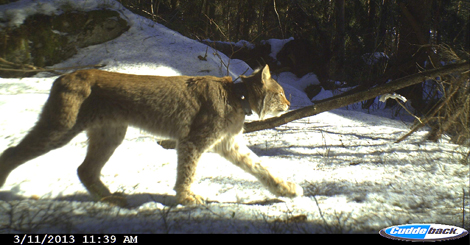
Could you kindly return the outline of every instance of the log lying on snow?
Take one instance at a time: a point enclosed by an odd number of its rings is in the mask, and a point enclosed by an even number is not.
[[[257,121],[245,123],[244,128],[245,128],[244,132],[247,133],[276,127],[287,123],[296,120],[306,117],[311,116],[327,111],[343,107],[366,100],[371,99],[384,94],[393,92],[400,89],[423,82],[427,80],[452,73],[462,73],[470,70],[470,65],[468,61],[464,63],[449,65],[441,68],[430,70],[424,72],[411,75],[395,80],[381,86],[376,87],[360,92],[345,96],[339,95],[328,100],[317,104],[288,112],[279,117],[271,118],[261,121]]]
[[[470,65],[468,61],[463,63],[448,65],[441,68],[434,69],[411,75],[389,82],[386,84],[363,91],[344,96],[340,95],[333,97],[326,101],[322,102],[286,113],[278,117],[269,118],[265,120],[249,122],[244,124],[244,133],[254,132],[257,131],[276,127],[298,119],[311,116],[327,111],[339,108],[362,101],[374,98],[381,95],[393,92],[397,90],[423,82],[429,79],[434,79],[437,77],[446,75],[452,73],[456,73],[461,74],[465,72],[470,72]],[[158,143],[167,149],[171,149],[175,148],[175,141],[165,140]]]

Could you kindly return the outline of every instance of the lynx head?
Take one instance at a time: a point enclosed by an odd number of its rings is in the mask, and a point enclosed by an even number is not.
[[[259,69],[254,71],[252,75],[248,76],[241,76],[242,80],[246,85],[250,93],[249,100],[252,110],[256,112],[261,120],[268,114],[275,116],[277,116],[283,112],[287,111],[291,103],[286,99],[284,89],[273,79],[272,79],[268,65],[266,65],[263,69]]]

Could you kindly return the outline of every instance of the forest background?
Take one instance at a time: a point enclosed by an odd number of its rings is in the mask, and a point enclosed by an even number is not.
[[[265,44],[267,39],[284,39],[291,38],[295,40],[283,55],[288,67],[300,78],[311,71],[316,74],[323,89],[333,90],[339,87],[353,88],[340,96],[346,96],[386,84],[387,82],[454,63],[460,63],[470,60],[470,2],[458,0],[359,0],[355,1],[335,0],[257,0],[118,0],[128,9],[152,19],[193,39],[205,42],[210,45],[209,41],[222,41],[235,43],[243,39],[254,45]],[[424,118],[416,128],[431,122],[432,131],[427,139],[436,141],[444,131],[453,136],[453,142],[463,144],[470,136],[470,102],[469,98],[470,88],[467,71],[463,77],[442,76],[396,91],[408,99],[415,115]],[[270,61],[261,48],[245,52],[252,56],[247,58],[242,49],[232,46],[231,50],[225,52],[229,57],[242,59],[252,67],[270,64],[276,74],[285,71],[286,65],[278,67],[274,66],[282,57]],[[377,100],[373,98],[362,102],[362,109],[371,109]],[[388,100],[387,107],[398,106],[396,100]]]
[[[467,59],[470,48],[470,2],[458,0],[415,0],[411,1],[391,0],[359,0],[355,1],[335,0],[326,1],[320,0],[261,0],[255,1],[239,0],[119,0],[123,5],[193,39],[237,42],[243,39],[255,44],[271,38],[283,39],[292,37],[296,40],[301,40],[300,44],[307,54],[311,54],[309,65],[320,80],[323,87],[330,87],[328,81],[342,81],[348,86],[360,85],[364,89],[428,69],[435,68],[460,59]],[[422,83],[402,91],[418,112],[424,113],[430,107]],[[366,62],[356,62],[371,54],[381,53],[385,57],[372,68]],[[365,108],[372,103],[364,103]]]

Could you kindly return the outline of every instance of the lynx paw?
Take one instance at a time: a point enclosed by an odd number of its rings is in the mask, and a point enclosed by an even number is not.
[[[288,184],[292,185],[294,189],[294,192],[292,193],[294,197],[301,196],[303,196],[303,188],[299,185],[294,183],[288,182]]]
[[[7,178],[10,173],[9,171],[6,171],[2,169],[0,169],[0,189],[5,183]]]
[[[187,205],[196,205],[203,204],[205,203],[204,198],[191,192],[187,193],[180,193],[176,195],[176,201],[178,204]]]
[[[115,206],[124,207],[128,206],[127,200],[126,199],[122,194],[118,193],[117,193],[112,194],[112,195],[101,198],[100,201],[103,202],[110,204],[111,206]]]
[[[14,148],[8,148],[2,153],[0,153],[0,189],[5,183],[7,178],[11,172],[15,169],[17,165],[12,164],[13,160],[12,159],[17,153],[15,152]]]
[[[290,197],[290,198],[299,196],[303,196],[303,189],[300,185],[290,182],[279,183],[278,189],[276,195],[281,196]]]

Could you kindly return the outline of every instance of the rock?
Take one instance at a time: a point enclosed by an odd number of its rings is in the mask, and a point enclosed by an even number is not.
[[[313,84],[315,85],[310,85],[306,87],[304,91],[307,95],[307,97],[311,100],[322,91],[322,89],[321,85]]]
[[[309,73],[314,71],[314,66],[315,54],[311,44],[307,40],[299,39],[294,39],[284,45],[277,55],[276,59],[280,62],[280,66],[286,68],[286,67],[299,78]]]
[[[5,45],[0,45],[0,52],[7,61],[22,64],[27,64],[41,67],[50,66],[61,62],[71,57],[76,54],[79,48],[81,48],[106,42],[116,38],[129,29],[127,22],[121,18],[117,12],[109,10],[96,10],[87,12],[67,12],[56,16],[52,16],[40,14],[29,16],[21,26],[8,28],[0,31],[0,42]],[[25,74],[21,72],[0,71],[0,77],[22,77],[26,75],[35,75],[32,73]]]
[[[253,47],[251,46],[245,46],[227,42],[211,41],[204,40],[201,42],[221,52],[229,57],[233,59],[238,59],[242,60],[248,64],[251,68],[255,69],[263,66],[267,64],[271,65],[274,61],[269,55],[271,51],[271,46],[269,43],[263,44],[259,44]]]
[[[254,69],[268,64],[270,66],[272,73],[280,73],[285,71],[289,71],[293,73],[299,78],[311,72],[318,73],[322,69],[318,63],[320,63],[318,55],[315,54],[313,46],[306,40],[299,39],[301,40],[294,39],[284,45],[277,55],[275,60],[271,55],[271,45],[267,42],[262,42],[253,46],[244,46],[233,43],[213,41],[201,41],[204,43],[234,59],[239,59],[244,61]]]

